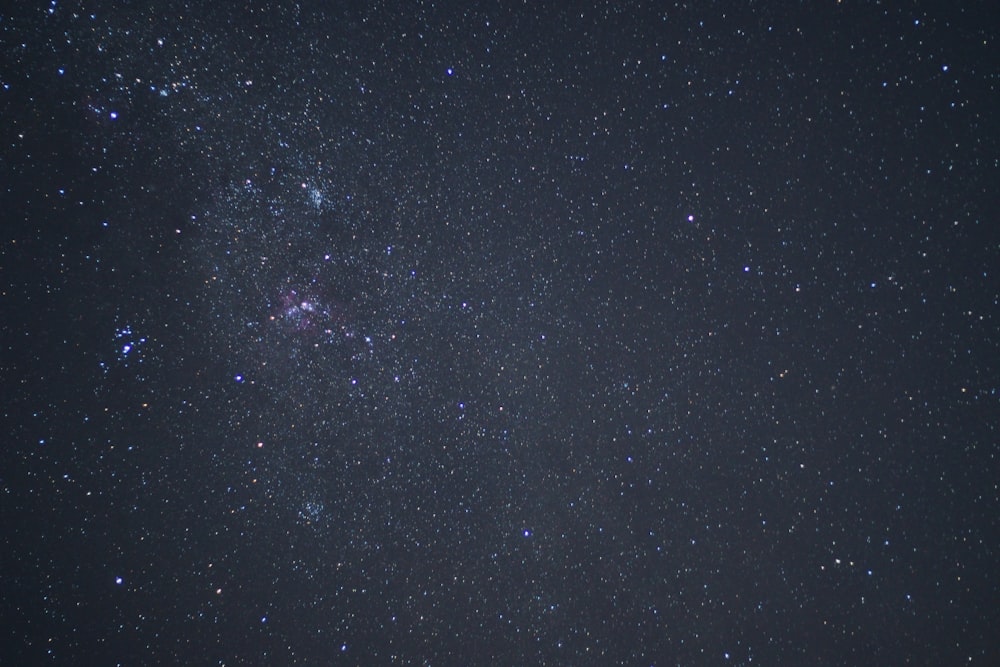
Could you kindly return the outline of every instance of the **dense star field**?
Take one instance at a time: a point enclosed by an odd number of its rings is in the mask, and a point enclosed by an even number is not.
[[[0,376],[2,383],[0,470],[0,663],[14,665],[1000,665],[1000,228],[1000,55],[993,3],[760,2],[678,3],[342,3],[45,2],[0,11]]]

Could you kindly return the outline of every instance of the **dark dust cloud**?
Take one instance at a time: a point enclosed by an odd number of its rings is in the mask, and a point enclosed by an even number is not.
[[[89,3],[15,2],[0,14],[0,225],[0,340],[4,445],[0,457],[3,665],[1000,665],[1000,461],[1000,262],[997,15],[990,3],[527,3]]]

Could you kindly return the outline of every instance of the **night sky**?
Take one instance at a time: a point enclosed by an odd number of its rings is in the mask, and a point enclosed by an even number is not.
[[[0,665],[1000,665],[1000,53],[993,2],[482,3],[446,2],[326,3],[42,2],[9,5],[0,16],[0,638]]]

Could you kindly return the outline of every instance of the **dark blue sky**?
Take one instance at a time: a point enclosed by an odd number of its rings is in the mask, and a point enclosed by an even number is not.
[[[616,3],[531,5],[266,3],[229,5],[37,2],[0,14],[0,228],[0,375],[3,379],[0,526],[4,664],[519,665],[998,664],[998,438],[998,79],[997,21],[989,3]]]

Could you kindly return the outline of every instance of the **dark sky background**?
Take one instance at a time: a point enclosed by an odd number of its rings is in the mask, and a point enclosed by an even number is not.
[[[0,313],[3,445],[0,449],[0,663],[7,665],[1000,665],[1000,330],[999,27],[993,3],[820,2],[798,3],[356,3],[22,2],[0,13]]]

